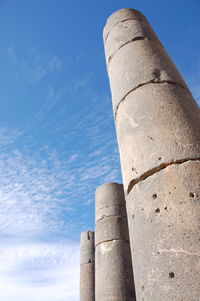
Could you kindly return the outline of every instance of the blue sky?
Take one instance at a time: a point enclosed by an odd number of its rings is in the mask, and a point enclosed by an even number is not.
[[[102,30],[108,16],[119,8],[129,7],[142,11],[148,19],[188,84],[196,100],[200,103],[200,0],[137,0],[133,1],[109,0],[1,0],[0,5],[0,145],[0,253],[1,260],[0,269],[0,301],[79,301],[79,240],[80,232],[94,228],[94,193],[97,186],[103,183],[113,181],[121,182],[119,159],[112,111],[111,98],[105,64],[102,37]]]

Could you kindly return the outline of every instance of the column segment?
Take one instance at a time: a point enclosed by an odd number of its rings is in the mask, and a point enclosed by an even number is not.
[[[95,241],[95,262],[96,266],[95,277],[95,285],[96,289],[95,296],[95,301],[105,301],[103,300],[111,301],[115,300],[126,301],[135,301],[135,296],[133,276],[131,257],[129,239],[127,219],[124,196],[123,185],[115,183],[108,183],[100,186],[96,191],[96,223],[95,234],[96,232]]]
[[[94,247],[94,232],[88,231],[86,231],[81,234],[80,261],[80,301],[95,301],[95,263],[94,258],[95,260]]]

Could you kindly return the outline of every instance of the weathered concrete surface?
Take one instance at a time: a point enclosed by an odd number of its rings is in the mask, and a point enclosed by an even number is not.
[[[109,301],[113,300],[128,301],[135,301],[135,295],[133,275],[129,240],[127,219],[126,214],[124,194],[123,189],[123,185],[115,183],[109,183],[100,186],[96,192],[96,216],[95,239],[95,301]]]
[[[125,9],[114,13],[109,19],[104,31],[104,36],[107,66],[110,82],[119,148],[123,179],[127,205],[129,229],[136,287],[137,301],[198,301],[200,294],[199,260],[200,248],[199,244],[200,216],[199,200],[195,202],[194,197],[199,198],[197,190],[200,184],[199,164],[200,160],[200,112],[181,76],[152,31],[144,17],[136,11]],[[137,37],[137,27],[139,33]]]
[[[125,20],[133,19],[140,20],[141,16],[141,14],[140,12],[136,10],[132,10],[128,8],[123,8],[125,9],[121,9],[113,13],[107,20],[106,26],[105,26],[103,31],[103,35],[104,43],[108,37],[108,35],[113,28],[120,22],[124,21]]]
[[[126,19],[127,11],[126,9],[124,14],[122,14],[123,10],[118,12],[122,20],[117,22],[110,32],[105,42],[105,50],[108,74],[110,83],[113,103],[113,111],[116,116],[118,106],[130,92],[134,90],[139,86],[143,85],[150,82],[170,82],[183,87],[188,88],[175,66],[162,46],[146,20],[141,13],[139,19]],[[105,28],[105,32],[108,25],[109,25],[109,21]],[[116,12],[115,18],[118,14]]]
[[[155,42],[161,45],[160,42],[151,28],[145,18],[141,18],[138,23],[138,19],[126,19],[125,21],[117,23],[112,29],[112,34],[109,34],[106,40],[105,45],[105,51],[107,59],[107,66],[108,66],[112,58],[118,50],[127,44],[138,40],[147,40],[147,39]]]
[[[88,231],[81,233],[80,259],[80,301],[95,301],[95,259],[94,238],[94,232]]]
[[[123,186],[122,184],[114,183],[107,183],[106,186],[102,185],[97,188],[96,193],[98,196],[97,200],[96,198],[95,210],[95,214],[96,222],[100,220],[106,216],[118,216],[127,218],[126,208],[124,202],[124,195]],[[110,189],[105,189],[105,187],[107,187]]]
[[[130,190],[134,183],[143,178],[150,173],[154,173],[156,169],[164,167],[163,165],[180,160],[187,160],[190,158],[200,158],[200,111],[191,96],[190,92],[180,87],[164,83],[162,84],[149,84],[139,88],[127,96],[126,100],[121,103],[118,109],[118,113],[116,117],[116,129],[119,146],[123,179],[125,191]]]
[[[131,244],[135,282],[137,297],[137,301],[169,301],[173,300],[180,301],[198,301],[200,298],[200,161],[190,161],[180,164],[171,165],[135,185],[126,199],[128,216],[131,235]]]
[[[95,267],[94,263],[87,263],[89,264],[85,264],[81,265],[80,274],[80,301],[95,301],[95,277],[94,279],[95,271]]]

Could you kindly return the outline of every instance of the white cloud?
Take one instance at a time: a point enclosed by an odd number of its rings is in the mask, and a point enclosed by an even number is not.
[[[79,287],[79,245],[69,242],[67,243],[48,244],[10,245],[2,245],[0,248],[1,263],[0,268],[0,300],[9,301],[13,300],[18,301],[24,300],[29,301],[64,301],[78,301]]]

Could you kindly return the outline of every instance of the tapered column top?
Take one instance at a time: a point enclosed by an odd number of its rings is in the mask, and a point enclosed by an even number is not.
[[[136,10],[129,8],[125,8],[118,10],[112,14],[110,16],[107,20],[107,22],[104,28],[103,36],[104,38],[104,42],[107,37],[107,36],[110,31],[116,24],[130,19],[134,19],[139,20],[139,21],[143,19],[147,22],[147,21],[143,14]]]

